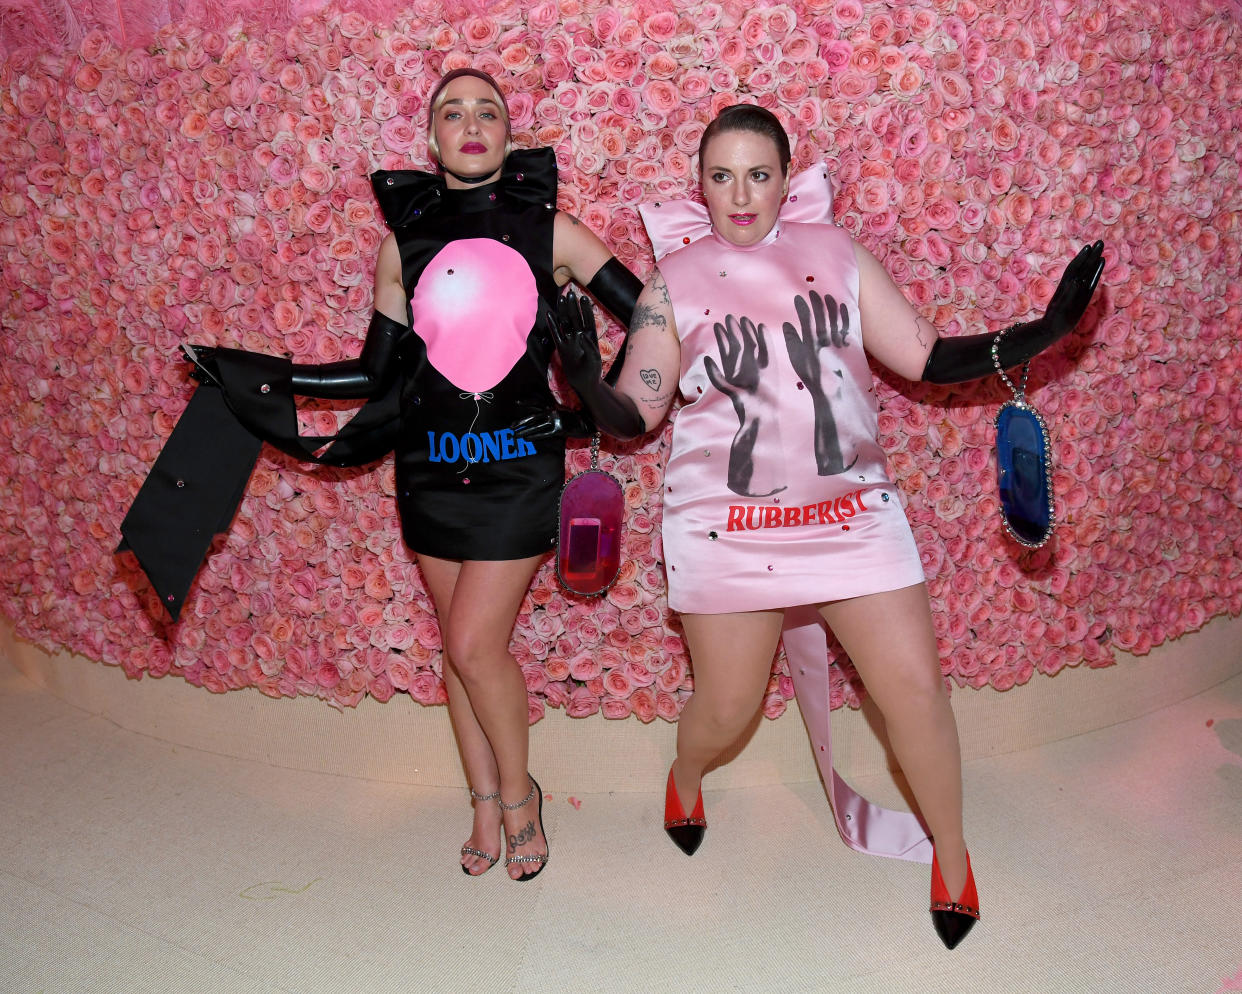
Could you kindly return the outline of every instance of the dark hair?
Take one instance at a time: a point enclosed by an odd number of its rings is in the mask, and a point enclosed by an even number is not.
[[[703,155],[711,139],[724,132],[750,132],[770,138],[775,144],[783,176],[788,176],[791,153],[788,137],[779,119],[771,112],[759,106],[747,104],[736,104],[723,109],[713,121],[707,126],[702,135],[699,148],[699,165],[701,174],[703,167]]]

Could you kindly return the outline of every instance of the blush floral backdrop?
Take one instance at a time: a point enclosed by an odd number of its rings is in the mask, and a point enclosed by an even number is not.
[[[442,71],[471,64],[495,74],[508,95],[517,145],[555,147],[561,171],[560,206],[586,222],[642,277],[653,265],[637,205],[691,195],[698,137],[718,109],[741,99],[774,109],[795,141],[795,169],[828,160],[838,222],[875,253],[917,307],[947,335],[994,329],[1041,312],[1065,264],[1085,241],[1104,239],[1108,267],[1081,330],[1032,364],[1030,394],[1051,425],[1059,528],[1048,547],[1028,552],[1005,537],[997,512],[992,419],[1007,393],[996,378],[950,390],[883,379],[881,432],[923,555],[947,677],[961,686],[1008,688],[1071,665],[1103,666],[1242,610],[1242,349],[1242,183],[1242,33],[1235,4],[1042,0],[804,0],[787,4],[557,1],[447,4],[416,2],[277,6],[261,15],[235,3],[93,9],[0,3],[0,260],[3,270],[0,359],[0,609],[24,639],[122,667],[131,677],[175,675],[214,692],[252,686],[273,697],[314,695],[338,707],[405,693],[424,705],[443,701],[438,634],[430,602],[397,528],[391,460],[368,471],[311,469],[265,448],[231,532],[216,541],[177,624],[170,623],[131,556],[114,554],[120,521],[193,390],[177,344],[207,341],[324,362],[357,355],[369,316],[372,266],[384,229],[368,185],[371,170],[424,166],[426,97]],[[623,480],[628,508],[622,575],[603,600],[580,600],[560,590],[551,567],[539,572],[513,634],[535,721],[551,706],[575,715],[675,719],[692,685],[689,661],[666,600],[659,527],[666,432],[603,453],[602,464]],[[763,710],[779,716],[793,690],[778,656]],[[306,426],[325,430],[346,413],[325,403],[302,412]],[[834,668],[834,704],[858,702],[844,660]],[[585,468],[587,451],[574,448],[567,469]]]

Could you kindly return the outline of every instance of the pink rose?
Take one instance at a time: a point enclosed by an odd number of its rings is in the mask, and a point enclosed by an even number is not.
[[[746,59],[748,52],[745,42],[737,36],[730,36],[721,47],[720,56],[726,67],[736,69]]]
[[[861,22],[863,17],[863,8],[860,0],[838,0],[834,5],[833,16],[836,22],[843,27],[851,27]]]
[[[617,32],[621,22],[621,15],[614,9],[609,6],[596,12],[593,17],[592,24],[595,36],[601,41],[610,41]]]
[[[643,90],[643,102],[658,114],[666,115],[679,104],[680,100],[677,89],[673,84],[666,80],[656,80],[649,82]]]
[[[421,137],[421,132],[410,120],[402,117],[394,116],[384,121],[380,128],[380,134],[385,146],[391,151],[403,155],[409,154]]]
[[[628,717],[632,709],[631,702],[627,699],[622,699],[607,697],[603,700],[602,707],[602,712],[604,717],[608,719],[619,719]]]
[[[860,101],[876,91],[877,84],[876,77],[872,75],[867,75],[852,68],[847,68],[835,76],[833,81],[835,85],[836,92],[844,99],[855,102]]]
[[[586,717],[599,711],[600,705],[599,695],[592,693],[587,687],[579,687],[572,692],[566,705],[566,714],[571,717]]]
[[[586,682],[601,676],[603,669],[602,665],[594,655],[583,654],[568,663],[570,675],[577,681]]]
[[[607,78],[612,83],[626,83],[632,80],[639,66],[637,54],[633,52],[620,50],[611,50],[604,57],[604,67]]]
[[[423,670],[411,676],[408,682],[408,690],[412,699],[424,705],[432,705],[445,703],[447,699],[442,682],[434,673]]]
[[[657,712],[656,695],[648,688],[642,688],[634,692],[630,699],[633,713],[641,722],[648,723],[655,719]]]

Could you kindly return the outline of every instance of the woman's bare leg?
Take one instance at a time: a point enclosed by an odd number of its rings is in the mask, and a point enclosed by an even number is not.
[[[683,614],[681,618],[691,656],[694,678],[694,692],[687,702],[678,721],[677,755],[673,765],[673,778],[685,812],[693,809],[704,770],[735,740],[760,707],[779,638],[783,616],[781,610],[714,615]]]
[[[922,585],[825,604],[819,609],[862,678],[869,694],[883,714],[890,743],[935,841],[942,875],[953,899],[959,895],[967,879],[966,849],[963,835],[961,761],[956,724],[944,683],[926,588]]]
[[[419,554],[418,561],[438,610],[444,649],[444,673],[450,713],[470,785],[480,795],[501,791],[501,798],[510,804],[523,798],[531,789],[527,773],[529,718],[525,680],[509,649],[515,618],[542,556],[512,561],[451,561]],[[532,804],[503,818],[510,831],[512,856],[548,852],[537,818],[537,805]],[[502,819],[500,806],[491,802],[476,805],[473,832],[466,846],[492,853]],[[479,873],[488,867],[483,859],[466,854],[461,861],[470,873]],[[509,868],[512,877],[524,875],[520,864]]]

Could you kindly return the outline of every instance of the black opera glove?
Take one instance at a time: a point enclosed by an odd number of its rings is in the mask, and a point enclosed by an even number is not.
[[[516,436],[529,441],[553,438],[591,438],[597,431],[594,423],[585,411],[572,409],[564,407],[536,408],[532,405],[527,405],[532,407],[532,413],[515,422],[512,427]]]
[[[645,432],[645,424],[633,400],[617,391],[601,377],[601,362],[591,300],[587,297],[579,297],[572,289],[559,299],[555,320],[546,309],[541,318],[551,325],[551,333],[567,379],[580,398],[600,431],[622,440],[633,438]]]
[[[292,392],[297,395],[333,399],[373,398],[380,395],[391,383],[397,369],[396,359],[398,342],[408,330],[406,326],[376,310],[372,316],[362,351],[358,359],[322,364],[294,365],[292,372]]]
[[[614,257],[609,257],[586,286],[586,290],[615,318],[628,330],[643,285],[641,281]],[[624,338],[615,359],[604,379],[607,384],[615,386],[623,368],[626,350],[626,342]]]
[[[302,365],[294,364],[292,370],[292,392],[297,395],[336,399],[372,398],[379,395],[389,386],[396,371],[395,355],[398,342],[408,328],[376,310],[372,317],[359,359],[322,364]],[[192,366],[190,374],[195,380],[222,385],[216,358],[217,348],[209,346],[183,344],[182,349]]]
[[[1097,241],[1082,248],[1067,266],[1043,317],[1036,320],[1011,326],[999,344],[997,358],[1001,367],[1007,369],[1024,363],[1072,331],[1088,307],[1104,267],[1103,242]],[[1000,332],[977,335],[938,338],[929,354],[922,377],[924,381],[945,384],[961,382],[992,375],[996,370],[991,350]]]

